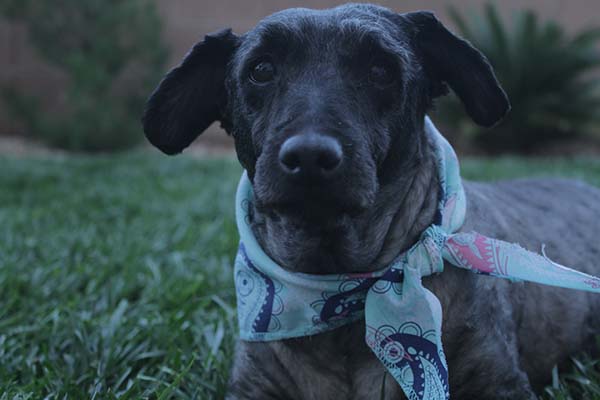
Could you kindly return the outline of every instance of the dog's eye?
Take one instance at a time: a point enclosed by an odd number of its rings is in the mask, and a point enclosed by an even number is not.
[[[380,86],[385,86],[389,85],[395,81],[395,77],[394,70],[389,62],[381,61],[376,61],[371,64],[369,72],[369,80],[373,83]]]
[[[253,67],[250,73],[249,78],[253,83],[262,84],[266,83],[273,80],[276,71],[274,66],[271,62],[267,61],[260,61]]]

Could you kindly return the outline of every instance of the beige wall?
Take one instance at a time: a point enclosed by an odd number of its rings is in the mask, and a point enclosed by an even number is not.
[[[170,65],[175,64],[185,53],[192,44],[206,33],[225,27],[231,27],[238,33],[246,31],[264,16],[281,9],[292,7],[324,8],[343,3],[343,1],[319,0],[264,0],[260,1],[234,0],[209,1],[205,0],[156,0],[165,24],[165,38],[171,50]],[[27,44],[26,31],[21,27],[0,20],[0,86],[10,82],[26,91],[41,94],[49,107],[60,108],[64,78],[57,72],[42,64],[35,53]],[[503,14],[509,17],[514,10],[525,8],[534,8],[541,16],[554,18],[573,30],[590,25],[600,25],[600,0],[503,0],[497,2]],[[461,9],[474,8],[479,11],[486,0],[462,0],[458,1],[438,0],[391,0],[378,3],[400,12],[405,12],[420,9],[428,9],[434,11],[447,22],[445,11],[448,4],[453,4]],[[10,121],[0,104],[0,133],[15,133],[23,129],[17,123]]]
[[[324,8],[345,3],[344,1],[319,0],[268,0],[258,1],[222,0],[217,2],[201,0],[157,0],[166,22],[166,36],[172,48],[175,60],[180,58],[191,44],[204,33],[225,27],[231,27],[237,32],[244,32],[254,25],[262,17],[278,10],[294,7]],[[592,24],[600,24],[600,0],[505,0],[497,2],[502,13],[508,17],[515,9],[532,8],[539,12],[541,16],[557,19],[571,29],[575,29]],[[478,10],[487,0],[462,0],[458,1],[438,0],[392,0],[377,2],[400,12],[427,9],[436,12],[443,20],[447,20],[445,13],[448,4],[452,4],[461,9],[473,8]]]

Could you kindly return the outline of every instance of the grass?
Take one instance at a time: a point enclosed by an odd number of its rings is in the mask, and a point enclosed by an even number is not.
[[[224,396],[235,338],[235,302],[231,276],[237,238],[233,214],[234,191],[241,169],[234,160],[198,160],[186,157],[170,158],[140,153],[112,156],[57,159],[30,159],[0,158],[0,399],[140,399],[216,399]],[[600,160],[527,161],[505,157],[496,161],[470,160],[464,163],[464,175],[469,178],[492,179],[531,175],[556,175],[582,178],[600,186]],[[573,362],[573,371],[557,377],[544,396],[548,399],[600,399],[600,369],[597,362],[585,359]]]

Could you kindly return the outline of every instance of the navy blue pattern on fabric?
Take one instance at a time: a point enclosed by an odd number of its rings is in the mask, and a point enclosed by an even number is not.
[[[238,251],[250,269],[260,276],[264,281],[266,285],[266,292],[265,301],[258,315],[255,319],[253,324],[252,324],[254,332],[268,332],[269,326],[273,312],[273,307],[275,295],[275,286],[271,278],[257,269],[248,257],[243,243],[240,243]]]

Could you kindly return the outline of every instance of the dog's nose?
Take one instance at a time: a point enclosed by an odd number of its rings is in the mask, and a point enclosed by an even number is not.
[[[329,177],[338,169],[342,162],[343,154],[342,148],[340,144],[336,139],[332,137],[314,133],[307,133],[293,136],[287,139],[280,148],[279,157],[280,164],[284,172],[288,174],[319,177]]]

